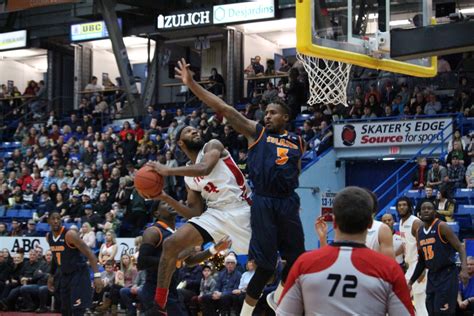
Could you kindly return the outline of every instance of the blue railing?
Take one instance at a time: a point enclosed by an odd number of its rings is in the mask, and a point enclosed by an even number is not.
[[[390,176],[373,190],[377,194],[381,208],[385,210],[385,206],[392,201],[407,189],[407,177],[411,177],[413,172],[417,166],[416,161],[419,156],[431,156],[437,150],[441,148],[441,155],[443,158],[446,153],[445,148],[445,142],[452,136],[452,132],[447,132],[448,128],[453,127],[457,122],[457,126],[462,127],[462,122],[463,116],[459,113],[455,114],[436,115],[439,116],[452,116],[453,120],[447,125],[434,137],[417,152],[413,157],[408,160]],[[433,142],[439,138],[441,136],[441,142],[432,147]],[[382,204],[387,199],[391,199],[388,203]],[[432,149],[429,152],[425,153],[425,151],[430,148]]]

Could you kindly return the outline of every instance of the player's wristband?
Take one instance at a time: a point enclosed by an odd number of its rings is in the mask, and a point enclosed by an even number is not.
[[[215,249],[215,245],[213,245],[209,248],[209,252],[213,255],[217,254],[217,250]]]
[[[94,273],[93,277],[94,275],[94,278],[101,278],[101,273],[99,272],[95,273]]]

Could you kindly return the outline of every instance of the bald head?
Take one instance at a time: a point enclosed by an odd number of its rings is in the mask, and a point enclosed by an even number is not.
[[[333,206],[333,211],[336,225],[341,232],[349,234],[357,234],[365,232],[372,225],[372,214],[374,207],[374,202],[372,197],[367,190],[357,187],[347,187],[336,195]]]
[[[381,221],[388,226],[393,230],[394,223],[394,219],[392,215],[393,214],[387,213],[382,216]]]

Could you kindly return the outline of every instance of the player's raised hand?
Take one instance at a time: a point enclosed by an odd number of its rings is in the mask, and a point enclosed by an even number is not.
[[[104,286],[103,282],[101,278],[94,278],[94,286],[96,293],[100,293],[102,290]]]
[[[227,236],[218,241],[218,242],[215,246],[215,250],[218,252],[225,250],[231,247],[232,243],[232,242],[228,236]]]
[[[317,234],[320,238],[326,238],[328,231],[328,227],[326,221],[325,221],[323,216],[321,216],[317,218],[315,224],[315,229]]]
[[[170,174],[170,168],[156,161],[151,161],[146,164],[146,165],[152,168],[158,173],[163,176],[169,176]]]
[[[193,80],[192,76],[193,74],[191,70],[189,69],[190,65],[190,63],[189,65],[183,57],[178,63],[177,67],[175,67],[175,78],[180,79],[183,83],[187,85],[189,83]]]

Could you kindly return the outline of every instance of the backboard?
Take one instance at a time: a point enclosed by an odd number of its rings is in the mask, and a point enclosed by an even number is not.
[[[384,0],[296,0],[297,42],[297,51],[303,54],[360,66],[368,68],[377,69],[419,77],[431,77],[437,74],[437,57],[423,58],[405,61],[397,61],[390,58],[390,30],[397,28],[412,28],[426,26],[432,23],[432,9],[431,0],[400,0],[396,1]],[[410,43],[395,43],[399,45],[410,45]]]

